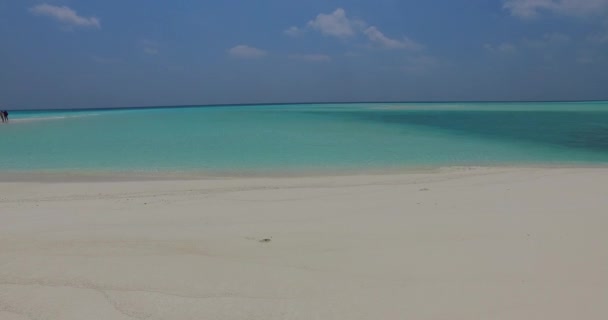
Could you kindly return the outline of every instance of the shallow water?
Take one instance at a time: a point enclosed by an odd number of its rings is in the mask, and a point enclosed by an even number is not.
[[[317,170],[354,170],[465,165],[608,165],[608,102],[581,102],[577,103],[406,103],[277,105],[101,110],[11,112],[11,124],[0,126],[0,171],[76,170],[115,171],[179,171],[236,172]]]

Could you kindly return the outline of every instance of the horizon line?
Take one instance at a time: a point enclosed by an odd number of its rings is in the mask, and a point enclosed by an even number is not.
[[[365,104],[388,103],[400,103],[404,104],[417,103],[429,104],[436,103],[574,103],[597,102],[608,102],[608,100],[598,99],[599,100],[592,99],[588,100],[461,100],[447,101],[449,100],[425,101],[365,101],[317,102],[283,102],[261,103],[231,103],[209,104],[164,105],[133,106],[115,107],[87,107],[65,108],[36,108],[14,109],[8,109],[2,108],[1,110],[7,110],[19,112],[22,111],[72,111],[117,110],[150,109],[166,109],[173,108],[177,109],[184,108],[198,108],[227,107],[252,106],[301,105],[326,104]]]

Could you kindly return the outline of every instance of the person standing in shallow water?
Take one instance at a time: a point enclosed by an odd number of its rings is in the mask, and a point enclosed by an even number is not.
[[[3,123],[7,121],[4,111],[0,111],[0,118]]]
[[[4,121],[7,122],[9,121],[9,117],[8,119],[9,114],[8,111],[4,110],[3,113]]]

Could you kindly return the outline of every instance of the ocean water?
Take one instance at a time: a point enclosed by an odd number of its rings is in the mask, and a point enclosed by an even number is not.
[[[12,111],[10,124],[0,124],[0,171],[143,171],[259,172],[360,170],[475,165],[608,165],[608,102],[571,102],[567,103],[398,103],[275,105],[60,111]]]

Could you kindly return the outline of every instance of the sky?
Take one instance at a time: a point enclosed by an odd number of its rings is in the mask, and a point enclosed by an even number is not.
[[[120,1],[116,0],[0,0],[0,108],[13,109],[48,108],[82,108],[259,103],[386,101],[467,101],[608,100],[608,0],[349,0],[345,1],[323,0]]]

